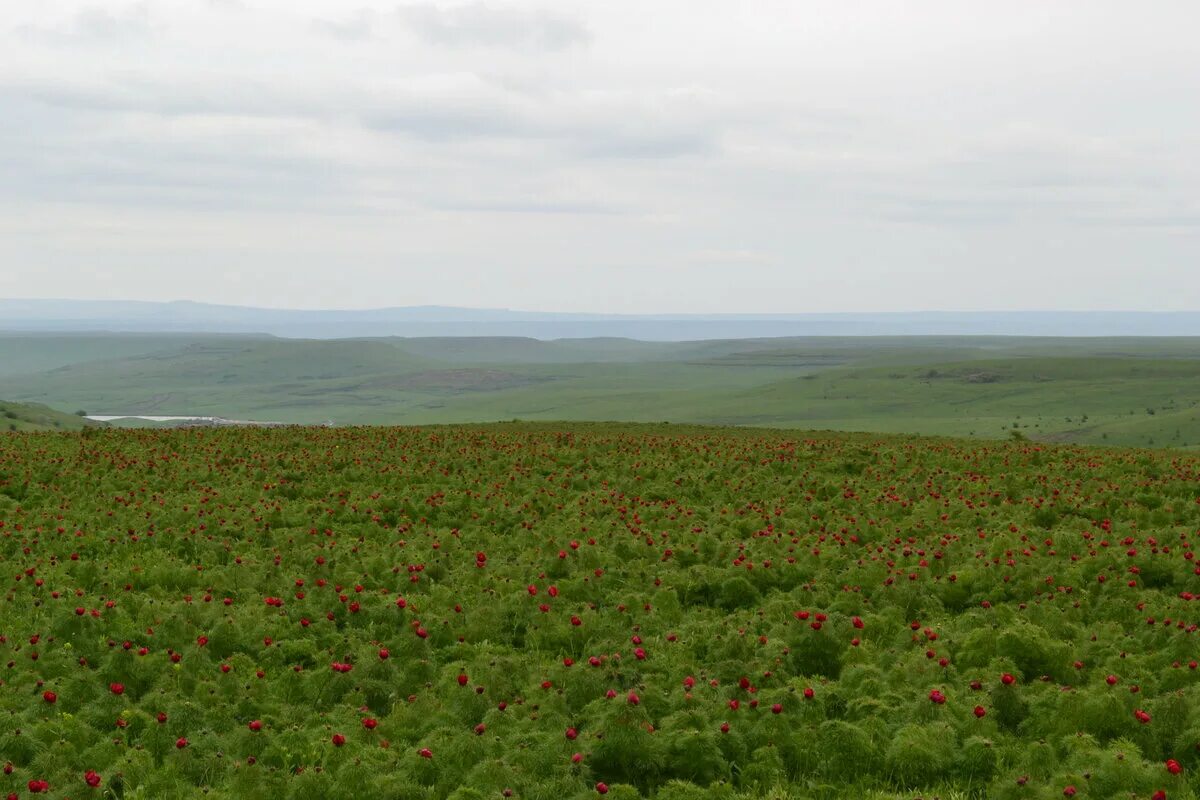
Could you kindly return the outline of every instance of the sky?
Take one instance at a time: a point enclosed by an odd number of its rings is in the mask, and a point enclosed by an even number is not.
[[[799,312],[1033,309],[1200,310],[1200,5],[1191,0],[1007,0],[755,0],[547,0],[543,2],[294,0],[40,0],[8,3],[0,23],[0,296],[198,301],[286,308],[358,308],[428,304],[623,313]]]

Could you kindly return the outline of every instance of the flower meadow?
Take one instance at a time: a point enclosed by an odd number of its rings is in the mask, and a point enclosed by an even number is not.
[[[1199,647],[1200,459],[1184,453],[862,435],[589,424],[550,426],[507,424],[462,427],[114,430],[0,436],[0,797],[109,798],[623,798],[1195,798],[1200,760]]]

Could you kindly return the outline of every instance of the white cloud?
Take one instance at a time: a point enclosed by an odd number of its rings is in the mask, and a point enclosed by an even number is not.
[[[32,39],[55,45],[77,45],[81,43],[128,43],[148,37],[154,32],[155,26],[148,2],[143,1],[125,5],[83,5],[65,18],[46,24],[17,25],[17,32]]]
[[[417,2],[401,5],[396,11],[405,24],[419,37],[433,44],[454,47],[494,47],[541,50],[557,50],[588,42],[591,37],[587,28],[581,21],[550,6],[539,8],[520,8],[511,3],[487,2],[471,2],[449,6],[430,2]]]
[[[375,36],[375,28],[378,23],[377,16],[372,10],[363,8],[349,15],[335,18],[316,18],[313,23],[316,29],[338,39],[351,42],[368,40]]]
[[[773,311],[892,308],[1200,306],[1200,109],[1200,72],[1191,40],[1200,6],[1164,0],[1153,19],[1117,0],[993,3],[977,0],[852,4],[662,0],[454,2],[227,0],[84,3],[19,4],[0,33],[0,215],[4,216],[0,295],[55,295],[66,280],[80,292],[282,305],[279,275],[296,276],[285,301],[301,305],[369,305],[417,302],[576,310]],[[196,284],[188,270],[240,270],[238,282]],[[333,299],[320,278],[330,269],[344,277]]]

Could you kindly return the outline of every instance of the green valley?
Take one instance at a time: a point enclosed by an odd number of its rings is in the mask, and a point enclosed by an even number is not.
[[[101,414],[204,415],[300,423],[369,424],[419,424],[514,420],[597,420],[917,433],[993,439],[1011,437],[1048,441],[1184,447],[1200,446],[1200,340],[1189,338],[890,337],[821,337],[665,342],[605,338],[542,340],[514,337],[379,338],[320,340],[220,334],[0,334],[0,397]]]

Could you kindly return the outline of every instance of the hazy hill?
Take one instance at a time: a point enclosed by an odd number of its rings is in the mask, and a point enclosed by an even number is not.
[[[362,310],[292,310],[216,305],[183,301],[176,302],[94,301],[39,299],[0,299],[0,330],[47,331],[143,331],[262,333],[301,338],[495,336],[552,339],[607,337],[660,341],[806,336],[979,335],[1098,336],[1161,336],[1200,335],[1200,312],[1059,312],[1055,311],[756,314],[674,314],[632,315],[544,312],[431,306],[396,307]]]

